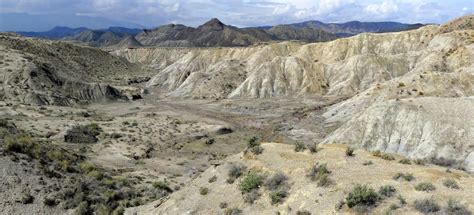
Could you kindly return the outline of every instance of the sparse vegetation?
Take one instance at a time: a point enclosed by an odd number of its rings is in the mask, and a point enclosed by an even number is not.
[[[326,164],[321,164],[320,166],[317,162],[316,164],[312,166],[307,176],[308,177],[313,181],[318,181],[318,186],[326,186],[330,185],[332,181],[329,178],[329,174],[331,173],[328,169]]]
[[[237,208],[227,208],[224,212],[225,215],[238,215],[242,213],[242,210],[241,210]]]
[[[215,143],[215,139],[214,138],[210,138],[206,140],[205,143],[207,145],[211,145]]]
[[[373,156],[381,158],[385,160],[395,160],[395,157],[392,155],[386,153],[382,153],[382,152],[378,150],[373,152],[372,153]]]
[[[371,165],[374,163],[371,161],[364,161],[363,164],[365,166]]]
[[[172,192],[173,190],[169,187],[168,183],[167,183],[163,181],[158,181],[153,183],[153,187],[155,187],[157,189],[162,190],[168,192]]]
[[[381,186],[378,192],[381,197],[385,197],[388,198],[393,196],[396,192],[396,191],[395,187],[394,187],[390,185],[384,185],[386,186]]]
[[[318,145],[319,144],[316,143],[308,145],[308,148],[311,153],[316,153],[320,151],[321,150]]]
[[[229,182],[233,183],[235,179],[236,179],[243,175],[243,174],[246,169],[246,168],[243,164],[237,163],[229,163],[228,166],[228,176],[229,178],[227,180],[228,184]]]
[[[380,197],[374,189],[366,185],[356,185],[346,198],[346,202],[349,208],[355,207],[356,206],[371,207],[373,206],[379,201]]]
[[[270,194],[271,204],[275,204],[283,202],[284,199],[288,196],[288,192],[285,190],[276,190],[278,191],[274,191],[270,192]]]
[[[101,133],[102,129],[98,125],[93,123],[94,124],[83,125],[79,125],[75,126],[67,131],[66,135],[64,137],[65,142],[74,143],[96,143],[98,140],[97,136]]]
[[[448,215],[472,215],[472,212],[468,210],[465,206],[457,202],[452,199],[449,199],[447,205],[444,210],[444,212]]]
[[[410,159],[408,159],[404,158],[406,159],[401,159],[399,162],[399,163],[409,165],[413,164],[412,163]]]
[[[414,205],[415,209],[419,211],[419,212],[426,213],[424,214],[432,213],[440,211],[440,206],[432,199],[424,199],[420,200],[415,200]]]
[[[306,148],[306,147],[303,143],[296,141],[294,145],[295,145],[294,151],[297,152],[301,152],[305,150]]]
[[[412,175],[414,174],[408,173],[398,173],[392,177],[394,178],[392,179],[397,180],[402,179],[406,181],[411,181],[415,179],[416,178]]]
[[[250,138],[247,143],[247,147],[246,151],[249,151],[256,155],[258,155],[262,153],[263,151],[263,147],[261,147],[261,143],[260,143],[258,138],[255,136],[251,138]]]
[[[354,157],[354,149],[351,147],[347,147],[345,152],[346,156],[352,157],[353,155]]]
[[[418,183],[415,187],[415,190],[420,191],[430,192],[436,190],[436,188],[432,183],[428,182],[420,182],[422,183]]]
[[[255,189],[257,189],[263,184],[264,180],[264,176],[253,171],[251,171],[246,177],[242,179],[241,183],[239,185],[240,190],[244,193],[247,193]]]
[[[215,182],[217,180],[217,176],[213,176],[209,178],[208,182],[211,183]]]
[[[205,187],[201,187],[199,190],[199,193],[202,195],[207,195],[209,191],[209,189]]]
[[[443,181],[443,185],[448,188],[455,189],[460,189],[459,185],[458,184],[455,180],[451,179],[447,179]]]
[[[245,203],[253,204],[259,197],[260,199],[260,194],[258,190],[254,189],[249,192],[243,194],[243,198]]]

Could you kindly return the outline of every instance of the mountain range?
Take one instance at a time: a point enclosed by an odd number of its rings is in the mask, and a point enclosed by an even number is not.
[[[325,23],[317,21],[310,21],[299,23],[272,26],[240,28],[222,23],[219,19],[214,18],[203,24],[195,28],[179,24],[170,24],[151,29],[126,28],[122,27],[110,27],[106,29],[94,30],[82,27],[80,28],[56,27],[48,31],[40,32],[16,32],[21,35],[26,36],[57,40],[63,40],[96,47],[106,47],[117,46],[134,47],[145,46],[168,47],[223,47],[248,46],[264,42],[296,40],[306,42],[323,42],[367,32],[377,33],[402,31],[416,29],[425,25],[422,24],[408,24],[393,22],[361,22],[355,21],[344,23]]]

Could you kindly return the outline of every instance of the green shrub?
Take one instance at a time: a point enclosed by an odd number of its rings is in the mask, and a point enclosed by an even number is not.
[[[432,183],[426,182],[422,182],[420,183],[415,186],[415,190],[420,191],[430,192],[436,190],[436,188]]]
[[[458,184],[455,180],[451,179],[447,179],[443,181],[443,185],[448,188],[455,189],[460,189],[459,185]]]
[[[434,213],[440,211],[440,207],[434,200],[430,199],[423,199],[421,200],[415,200],[414,205],[416,210],[418,210],[418,211],[426,214],[430,213]]]
[[[288,192],[285,190],[276,190],[278,191],[274,191],[270,192],[271,205],[272,204],[277,204],[283,202],[284,199],[288,196]]]
[[[390,198],[388,197],[392,197],[395,193],[396,191],[395,187],[394,187],[390,185],[384,185],[386,186],[382,186],[379,188],[379,192],[378,192],[380,196]]]
[[[240,190],[244,193],[247,193],[255,189],[258,189],[262,184],[264,180],[264,176],[259,174],[255,172],[250,172],[241,182],[239,185]]]
[[[329,175],[327,174],[323,174],[325,175],[320,176],[318,181],[317,184],[320,187],[326,187],[332,184],[333,182],[329,177]]]
[[[302,143],[297,141],[296,143],[295,141],[295,146],[294,151],[297,152],[301,152],[305,150],[306,148],[306,146]]]
[[[374,189],[366,185],[356,185],[346,198],[346,202],[349,208],[351,208],[357,206],[369,206],[367,207],[373,206],[378,202],[380,198],[378,194],[374,191]]]
[[[207,195],[209,191],[208,188],[204,187],[201,187],[199,190],[200,194],[203,195]]]
[[[345,152],[346,156],[350,156],[348,157],[354,156],[354,148],[350,147],[347,147]]]

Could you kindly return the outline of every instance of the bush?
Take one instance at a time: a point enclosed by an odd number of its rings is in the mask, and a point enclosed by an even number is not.
[[[213,138],[211,138],[205,141],[206,146],[207,145],[211,145],[215,143],[215,139]]]
[[[378,192],[380,196],[390,198],[388,197],[392,197],[395,193],[396,191],[395,187],[394,187],[390,185],[385,185],[380,187]]]
[[[294,151],[297,152],[301,152],[305,150],[306,148],[304,144],[300,142],[296,141],[298,142],[295,142],[295,146]]]
[[[391,160],[389,161],[394,160],[395,160],[395,157],[389,154],[384,154],[380,157],[385,160]]]
[[[462,205],[451,199],[449,199],[446,208],[443,210],[449,215],[472,215],[472,212],[467,209],[464,205]]]
[[[329,178],[329,175],[327,174],[325,174],[321,176],[320,177],[318,181],[317,184],[319,187],[325,187],[330,185],[334,182]]]
[[[448,188],[455,189],[460,189],[459,185],[458,184],[455,180],[451,179],[447,179],[443,181],[443,185]]]
[[[317,181],[318,180],[325,175],[327,175],[331,173],[328,169],[326,164],[321,164],[320,166],[317,162],[316,164],[312,166],[307,176],[308,177],[313,181]]]
[[[417,159],[413,161],[415,162],[414,163],[418,165],[425,165],[426,161],[425,163],[425,160],[421,159]]]
[[[207,195],[209,191],[208,188],[204,187],[201,187],[199,190],[200,194],[203,195]]]
[[[259,194],[258,190],[254,189],[253,190],[249,192],[244,194],[243,196],[244,202],[251,204],[253,204],[260,196],[260,192]]]
[[[258,139],[258,138],[254,136],[255,137],[250,138],[247,143],[247,150],[251,152],[256,155],[261,154],[263,151],[263,147],[262,149],[261,144]]]
[[[410,159],[402,159],[398,162],[402,164],[411,165],[412,164]]]
[[[308,211],[304,210],[302,211],[298,211],[297,210],[296,215],[310,215],[312,214]]]
[[[397,198],[399,201],[401,205],[405,205],[407,203],[404,197],[400,195],[398,195]]]
[[[373,156],[381,158],[385,160],[395,160],[395,157],[389,154],[380,152],[379,150],[376,151],[372,153]]]
[[[354,156],[354,149],[351,147],[347,147],[345,152],[346,156],[350,156],[348,157]]]
[[[266,180],[265,185],[265,187],[269,190],[277,190],[282,188],[286,186],[286,182],[288,179],[288,177],[283,173],[275,173],[273,176]]]
[[[434,200],[430,199],[424,199],[422,200],[415,200],[414,205],[416,210],[418,210],[418,211],[426,214],[440,211],[440,207]]]
[[[319,146],[318,148],[318,144],[314,143],[315,144],[310,144],[308,147],[309,151],[312,153],[316,153],[320,151]]]
[[[426,182],[422,182],[420,183],[415,186],[415,190],[420,191],[430,192],[436,190],[436,188],[432,183]]]
[[[242,210],[241,210],[237,208],[229,208],[225,210],[224,213],[226,215],[238,215],[242,213]]]
[[[247,193],[255,189],[258,189],[262,184],[264,180],[264,176],[259,174],[255,172],[250,172],[241,182],[239,185],[240,190],[244,193]]]
[[[415,179],[416,178],[412,175],[414,174],[409,173],[403,174],[405,173],[397,173],[397,174],[393,176],[394,181],[395,180],[399,180],[400,178],[406,181],[411,181]]]
[[[285,190],[280,190],[276,191],[272,191],[269,195],[270,195],[271,203],[272,204],[282,203],[285,197],[286,198],[288,196],[288,192]]]
[[[158,181],[153,183],[153,187],[154,187],[159,190],[162,190],[167,192],[171,192],[173,191],[166,182],[162,181]]]
[[[374,163],[371,161],[364,161],[363,164],[365,166],[371,165]]]
[[[228,175],[230,179],[236,179],[243,175],[244,171],[246,170],[246,166],[240,163],[229,163],[228,166]]]
[[[217,180],[217,176],[213,176],[209,178],[208,182],[211,183],[215,182]]]
[[[64,136],[65,142],[74,143],[96,143],[98,140],[97,136],[101,133],[102,129],[96,124],[89,124],[87,125],[78,125],[67,131],[66,135]]]
[[[351,208],[357,206],[366,206],[368,207],[373,206],[378,202],[380,198],[378,194],[374,191],[374,189],[369,187],[366,185],[356,185],[346,198],[346,202],[349,208]]]

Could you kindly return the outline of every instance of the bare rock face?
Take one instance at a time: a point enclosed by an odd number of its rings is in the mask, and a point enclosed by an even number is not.
[[[129,70],[139,70],[136,66],[102,51],[90,48],[85,48],[59,42],[51,42],[34,39],[29,39],[18,37],[3,36],[0,38],[1,62],[0,73],[2,77],[0,96],[4,101],[27,104],[48,105],[70,105],[78,103],[87,103],[93,101],[105,101],[121,99],[127,100],[126,96],[119,90],[109,84],[114,82],[113,75]]]
[[[425,159],[433,161],[446,160],[446,165],[458,164],[470,172],[474,171],[474,163],[467,158],[473,153],[474,144],[473,140],[474,116],[474,97],[460,98],[448,98],[422,97],[424,98],[393,100],[375,104],[360,114],[355,116],[325,139],[322,143],[343,143],[374,151],[378,150],[384,152],[401,154],[412,159]]]

